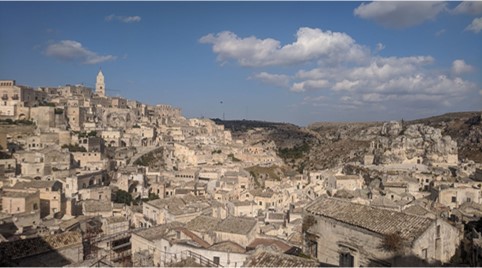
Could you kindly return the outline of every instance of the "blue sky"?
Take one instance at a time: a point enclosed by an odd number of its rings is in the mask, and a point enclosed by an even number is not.
[[[93,87],[99,67],[104,71],[108,96],[118,95],[150,104],[163,103],[181,107],[185,116],[219,118],[224,114],[226,119],[246,119],[287,122],[303,125],[318,121],[363,121],[413,119],[456,111],[481,110],[482,104],[482,2],[140,2],[0,2],[0,79],[16,79],[18,84],[33,86],[54,86],[83,83]]]

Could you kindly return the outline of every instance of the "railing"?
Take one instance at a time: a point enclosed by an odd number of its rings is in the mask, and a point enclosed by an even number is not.
[[[222,265],[214,263],[214,262],[207,258],[201,255],[196,253],[189,250],[185,250],[181,252],[181,259],[186,260],[184,259],[190,258],[197,263],[204,266],[211,267],[223,267]]]

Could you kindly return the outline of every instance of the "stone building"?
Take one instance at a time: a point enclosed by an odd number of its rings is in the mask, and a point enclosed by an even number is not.
[[[15,80],[0,80],[0,116],[2,116],[17,119],[29,119],[29,109],[21,109],[24,107],[32,107],[40,102],[44,101],[46,94],[40,91],[36,91],[29,87],[17,85],[16,84]]]
[[[457,208],[464,203],[469,202],[473,202],[478,204],[482,204],[482,192],[480,188],[471,187],[468,185],[457,185],[459,186],[442,189],[438,191],[438,197],[437,199],[439,203],[448,207],[452,209]]]
[[[75,137],[74,135],[73,139],[73,143],[78,143],[80,147],[81,146],[85,148],[88,152],[97,152],[104,153],[105,146],[104,141],[101,137],[94,136],[82,137]]]
[[[339,190],[345,189],[346,190],[350,190],[352,191],[357,189],[361,189],[364,183],[364,179],[360,176],[356,175],[337,175],[336,177],[335,175],[336,181],[336,189]]]
[[[24,191],[20,192],[16,191],[6,191],[1,194],[2,200],[2,212],[10,214],[14,214],[26,212],[31,212],[40,210],[40,195],[38,191]]]
[[[196,197],[190,194],[182,197],[171,197],[164,199],[158,199],[143,203],[143,209],[144,221],[143,226],[153,226],[172,222],[176,221],[185,223],[200,215],[205,211],[210,210],[210,205],[202,198]]]
[[[64,191],[66,197],[71,198],[76,197],[81,189],[89,188],[100,187],[104,186],[108,181],[107,173],[104,169],[99,171],[91,171],[81,172],[73,176],[70,176],[65,179],[64,187],[63,191]]]
[[[211,245],[192,232],[181,224],[177,223],[166,224],[143,230],[133,233],[131,237],[133,262],[134,266],[200,266],[218,267],[216,266],[231,267],[240,267],[248,256],[244,248],[232,241],[225,241]]]
[[[303,218],[305,235],[305,252],[326,264],[352,267],[357,266],[415,266],[431,264],[439,264],[447,263],[456,252],[461,239],[458,229],[442,219],[433,219],[396,212],[353,203],[339,199],[322,197],[309,204],[305,209]]]
[[[0,173],[0,177],[16,176],[16,166],[17,160],[14,158],[11,159],[0,159],[0,167],[3,166],[2,172]]]
[[[122,135],[121,131],[112,129],[108,130],[107,129],[101,131],[101,136],[105,143],[108,147],[117,147],[121,146],[121,141]]]
[[[107,235],[118,234],[118,233],[127,232],[129,229],[129,222],[127,218],[122,216],[111,216],[113,217],[101,218],[103,234]]]
[[[17,182],[9,191],[24,192],[25,190],[34,192],[37,191],[39,192],[40,204],[40,209],[41,217],[43,218],[48,215],[53,215],[58,212],[63,212],[62,199],[62,185],[59,181],[51,180],[34,180],[27,182]]]

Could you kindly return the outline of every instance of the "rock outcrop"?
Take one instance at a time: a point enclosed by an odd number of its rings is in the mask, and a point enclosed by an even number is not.
[[[449,135],[443,136],[441,130],[421,124],[415,124],[404,127],[400,122],[392,121],[393,122],[384,123],[382,127],[379,135],[372,146],[374,156],[376,164],[409,163],[421,163],[429,165],[437,165],[441,164],[456,165],[458,161],[457,155],[458,155],[457,143]]]

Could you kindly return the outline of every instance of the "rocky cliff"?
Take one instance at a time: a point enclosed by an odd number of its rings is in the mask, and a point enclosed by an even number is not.
[[[226,128],[233,132],[233,137],[242,139],[273,140],[280,151],[286,153],[284,159],[287,165],[299,170],[304,168],[319,169],[331,168],[352,161],[364,161],[364,156],[373,153],[375,163],[415,163],[419,161],[426,164],[435,163],[449,164],[457,161],[455,155],[459,155],[459,160],[472,160],[478,163],[482,163],[482,125],[480,112],[462,112],[441,115],[434,117],[410,121],[382,122],[326,122],[314,123],[304,128],[290,124],[253,121],[228,121],[214,120],[219,124],[224,124]]]
[[[370,148],[374,156],[375,163],[380,164],[405,163],[421,163],[429,165],[446,164],[456,165],[458,151],[457,144],[449,135],[442,135],[442,130],[421,124],[406,125],[397,121],[393,121],[382,124],[379,135],[377,135]]]

